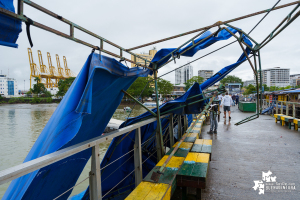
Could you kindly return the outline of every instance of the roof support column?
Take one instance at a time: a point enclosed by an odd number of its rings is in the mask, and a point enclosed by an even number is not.
[[[153,74],[154,72],[155,88],[156,99],[157,115],[157,122],[156,139],[157,157],[158,162],[160,160],[161,160],[164,155],[163,141],[162,130],[160,115],[159,104],[158,86],[157,83],[158,78],[157,77],[157,64],[154,64],[154,69]]]

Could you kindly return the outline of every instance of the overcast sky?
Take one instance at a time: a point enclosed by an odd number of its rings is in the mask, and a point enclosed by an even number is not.
[[[210,25],[218,21],[223,21],[270,8],[278,1],[276,0],[263,1],[259,0],[246,1],[234,0],[213,0],[209,1],[191,0],[153,0],[149,1],[139,0],[65,0],[40,0],[34,2],[95,33],[123,47],[128,48]],[[69,68],[76,73],[79,72],[91,51],[90,48],[35,27],[31,26],[31,34],[34,46],[32,49],[35,62],[38,66],[37,50],[41,50],[44,62],[48,68],[47,52],[51,52],[53,64],[56,68],[55,54],[59,54],[62,66],[62,56],[66,56]],[[291,74],[300,73],[299,67],[300,43],[299,37],[300,31],[300,17],[265,47],[261,50],[262,62],[262,68],[279,67],[291,69]],[[27,50],[29,46],[24,23],[17,42],[19,49],[0,46],[0,69],[3,74],[7,74],[9,68],[9,76],[18,80],[18,89],[24,89],[24,79],[26,89],[28,89],[30,72]],[[237,42],[236,43],[220,51],[193,63],[194,76],[198,75],[198,70],[213,69],[215,73],[224,67],[237,61],[242,52]],[[266,18],[250,35],[260,43],[281,21],[291,10],[294,6],[271,12]],[[25,5],[24,10],[25,15],[38,22],[63,32],[69,34],[69,26],[37,10]],[[159,75],[188,62],[232,41],[232,39],[216,43],[205,50],[200,51],[191,58],[182,57],[175,63],[170,63],[159,71]],[[162,48],[175,48],[195,35],[193,34],[140,49],[134,50],[135,53],[146,52],[155,46],[158,50]],[[264,14],[231,23],[235,26],[249,32],[252,28],[263,16]],[[231,73],[245,80],[254,79],[249,63],[245,62]],[[99,46],[98,40],[76,29],[75,37],[93,44]],[[175,72],[163,77],[174,84],[175,80]],[[104,48],[118,54],[119,50],[105,43]],[[285,4],[291,2],[282,0],[278,5]]]

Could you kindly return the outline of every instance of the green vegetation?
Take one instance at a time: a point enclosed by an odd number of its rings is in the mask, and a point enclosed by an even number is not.
[[[139,77],[127,90],[128,93],[137,98],[141,95],[141,100],[143,103],[143,99],[146,97],[151,97],[154,92],[155,92],[154,83],[151,77]],[[163,96],[165,96],[172,93],[173,89],[173,84],[169,81],[160,78],[157,82],[158,89],[158,93],[162,95]]]
[[[25,94],[29,95],[34,94],[39,95],[43,97],[50,97],[52,96],[50,92],[45,88],[44,84],[40,82],[40,78],[39,77],[35,77],[34,81],[36,81],[36,82],[33,86],[33,88],[29,88],[31,89]]]
[[[227,76],[219,82],[224,85],[227,83],[241,83],[242,85],[241,87],[243,87],[243,83],[242,79],[240,79],[240,78],[233,75],[227,75]]]
[[[37,97],[36,97],[32,98],[32,99],[30,103],[35,104],[36,103],[40,103],[41,101],[41,99]]]
[[[142,101],[143,103],[143,99],[146,97],[151,97],[154,92],[153,82],[147,83],[153,78],[149,77],[138,77],[134,83],[127,89],[127,92],[133,96],[134,97],[139,97],[139,95],[141,95]]]
[[[72,77],[68,78],[64,80],[60,79],[62,80],[59,80],[58,84],[58,88],[59,90],[56,95],[58,97],[63,97],[66,93],[72,84],[75,79],[75,77]]]
[[[53,99],[50,97],[48,97],[46,101],[48,103],[52,103]]]
[[[164,79],[160,79],[162,78],[158,79],[157,86],[158,84],[158,93],[162,95],[164,97],[169,94],[171,94],[174,89],[173,84],[171,82]]]
[[[195,76],[190,79],[185,83],[184,82],[185,87],[185,91],[186,91],[196,82],[200,84],[203,83],[204,79],[204,78],[199,76]]]
[[[256,87],[251,84],[249,84],[246,88],[245,92],[242,94],[247,95],[254,93],[255,91],[256,93]]]
[[[289,89],[293,88],[290,86],[282,87],[273,86],[269,87],[265,84],[263,84],[264,90],[265,91],[277,91],[282,90]],[[247,86],[245,91],[243,94],[246,95],[248,95],[256,92],[256,87],[251,84]],[[296,86],[296,87],[292,87],[294,88],[300,88],[300,86]]]

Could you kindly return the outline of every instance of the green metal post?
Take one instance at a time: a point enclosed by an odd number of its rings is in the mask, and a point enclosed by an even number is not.
[[[182,136],[182,124],[181,115],[177,115],[178,117],[178,131],[177,132],[178,138],[179,140]]]
[[[257,98],[256,102],[257,106],[256,104],[257,114],[259,114],[261,112],[259,108],[262,107],[258,104],[260,104],[260,97],[259,88],[258,79],[257,68],[256,55],[254,51],[254,65],[256,73],[255,75],[256,83],[257,97],[255,98]]]
[[[163,141],[162,130],[160,115],[159,104],[158,88],[157,83],[157,66],[158,65],[154,64],[154,71],[155,87],[156,100],[157,114],[157,124],[156,139],[157,157],[158,162],[160,160],[161,160],[164,155]]]
[[[258,50],[258,54],[259,68],[260,83],[261,97],[262,100],[262,74],[261,61],[260,50]],[[262,103],[263,102],[259,103],[262,104]]]

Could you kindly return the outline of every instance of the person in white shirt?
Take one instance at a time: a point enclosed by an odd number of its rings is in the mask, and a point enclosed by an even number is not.
[[[230,108],[233,102],[232,98],[228,95],[228,92],[226,92],[226,94],[222,99],[221,106],[221,108],[223,104],[224,106],[224,117],[226,120],[226,111],[228,112],[229,120],[231,119],[230,113],[231,114]]]

